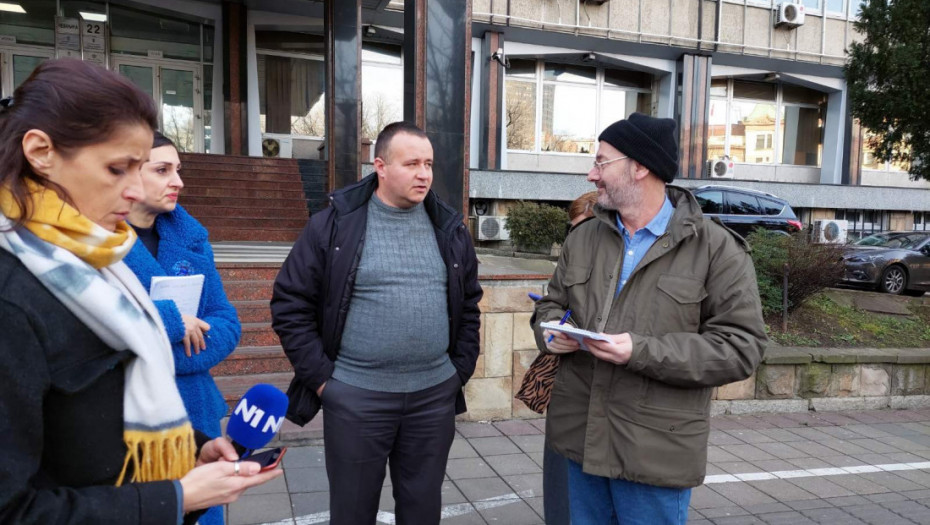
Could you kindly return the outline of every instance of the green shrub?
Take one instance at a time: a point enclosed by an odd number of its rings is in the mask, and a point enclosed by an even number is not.
[[[836,284],[842,279],[844,268],[840,248],[836,245],[812,243],[803,231],[790,236],[778,234],[759,229],[748,236],[747,240],[753,249],[752,258],[755,266],[763,310],[766,316],[782,311],[782,293],[784,274],[784,265],[788,263],[788,308],[789,312],[799,307],[806,300],[826,288]]]
[[[568,215],[565,210],[551,205],[520,201],[513,206],[508,213],[506,227],[510,234],[512,242],[517,246],[533,248],[548,248],[554,243],[563,243],[567,230]]]

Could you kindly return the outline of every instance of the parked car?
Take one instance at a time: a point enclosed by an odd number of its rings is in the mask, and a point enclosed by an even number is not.
[[[875,287],[882,292],[915,296],[920,296],[930,289],[930,233],[910,232],[885,232],[868,236],[848,246],[843,257],[845,266],[844,284]]]
[[[692,190],[704,214],[712,217],[716,216],[728,227],[745,237],[758,228],[763,228],[770,231],[787,234],[799,231],[803,227],[790,206],[785,200],[768,193],[748,189],[717,185],[705,185]]]

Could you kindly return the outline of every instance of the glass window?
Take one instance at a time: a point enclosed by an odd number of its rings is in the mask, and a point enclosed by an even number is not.
[[[786,104],[791,103],[817,105],[820,105],[826,101],[826,95],[821,92],[803,87],[787,84],[782,85],[783,93],[783,100]]]
[[[277,133],[316,137],[325,137],[324,93],[325,83],[324,62],[317,60],[278,56],[267,54],[258,54],[259,97],[261,126],[262,133]]]
[[[647,114],[651,114],[651,94],[632,91],[626,91],[611,89],[604,89],[601,94],[600,109],[601,119],[597,129],[602,129],[619,120],[624,119],[634,112],[639,112]]]
[[[507,137],[507,148],[515,150],[535,150],[536,120],[536,84],[529,82],[507,80],[506,85],[506,97],[505,122]]]
[[[739,81],[734,81],[734,85],[733,94],[734,98],[749,99],[775,102],[776,98],[777,85],[773,84],[757,82]]]
[[[845,6],[845,0],[826,0],[826,6],[827,12],[832,13],[837,13],[842,15],[846,13]]]
[[[821,11],[821,0],[803,0],[803,4],[808,10],[815,11]]]
[[[627,70],[609,69],[605,69],[604,84],[609,86],[622,87],[645,89],[651,89],[652,78],[649,74],[641,72]]]
[[[569,65],[554,63],[546,63],[544,70],[544,80],[549,81],[570,82],[594,84],[596,80],[596,69],[588,67]]]
[[[765,215],[778,215],[783,211],[784,205],[776,201],[760,197],[759,196],[758,200],[763,210]]]
[[[518,59],[512,59],[510,62],[510,66],[506,71],[506,76],[510,78],[515,78],[536,79],[536,63],[534,60]]]
[[[763,213],[758,203],[758,199],[754,196],[733,192],[727,192],[727,199],[730,214],[745,215],[758,215]]]
[[[783,108],[782,131],[782,163],[787,164],[813,166],[821,166],[823,134],[821,111],[819,108],[811,108],[795,106],[787,106]]]
[[[723,193],[720,191],[705,191],[695,195],[695,197],[701,208],[703,213],[719,214],[723,212],[724,208],[723,199]]]
[[[203,65],[203,112],[204,134],[204,152],[211,152],[212,134],[212,115],[213,65]]]
[[[215,39],[215,27],[212,25],[203,25],[203,58],[204,62],[213,63]]]
[[[595,148],[596,90],[592,87],[548,83],[543,86],[542,123],[542,142],[540,146],[543,151],[578,153],[593,153]]]
[[[708,151],[708,158],[713,159],[718,159],[722,158],[727,154],[725,149],[726,143],[727,119],[727,103],[725,99],[712,98],[710,102],[710,110],[707,145]]]
[[[201,61],[201,23],[196,20],[189,20],[164,14],[158,9],[137,9],[110,3],[110,46],[113,53],[147,56],[149,51],[161,51],[164,58]]]
[[[54,46],[54,23],[57,9],[56,0],[30,0],[26,2],[17,2],[24,7],[25,13],[17,13],[6,11],[0,11],[0,35],[11,36],[16,39],[16,43],[21,44],[41,45]]]
[[[400,46],[379,45],[363,43],[362,83],[362,135],[374,139],[386,125],[403,119],[403,72]]]
[[[726,97],[727,93],[728,79],[712,79],[711,82],[710,92],[710,96],[715,97]]]
[[[737,162],[758,163],[770,163],[775,162],[775,151],[769,136],[774,136],[776,120],[776,106],[772,104],[734,100],[730,112],[730,158]],[[762,138],[760,143],[760,134]]]
[[[14,90],[19,87],[40,64],[47,59],[44,57],[31,56],[15,54],[13,56],[13,68]]]
[[[848,11],[849,9],[848,16],[850,18],[858,18],[861,11],[861,7],[863,3],[863,0],[849,0],[848,5]]]

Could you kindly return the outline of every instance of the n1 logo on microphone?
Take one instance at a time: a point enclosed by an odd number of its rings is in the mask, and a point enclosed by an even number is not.
[[[258,428],[266,414],[265,411],[254,404],[250,406],[247,398],[243,396],[234,411],[234,415],[242,417],[245,423],[254,428]],[[261,432],[266,433],[270,431],[273,434],[278,432],[283,424],[285,418],[284,414],[276,418],[273,414],[269,414],[262,427]]]

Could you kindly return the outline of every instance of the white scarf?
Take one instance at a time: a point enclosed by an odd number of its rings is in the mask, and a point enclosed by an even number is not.
[[[175,383],[173,358],[169,341],[159,315],[145,290],[132,271],[121,261],[96,270],[69,251],[41,240],[23,227],[13,228],[9,219],[0,213],[0,246],[16,256],[33,275],[70,311],[106,344],[117,351],[129,351],[136,355],[126,366],[124,397],[124,436],[128,449],[123,471],[117,484],[121,484],[128,464],[133,462],[133,481],[152,481],[162,479],[177,479],[193,468],[195,444],[188,417]]]

